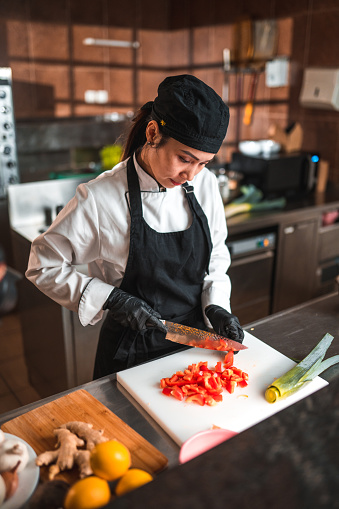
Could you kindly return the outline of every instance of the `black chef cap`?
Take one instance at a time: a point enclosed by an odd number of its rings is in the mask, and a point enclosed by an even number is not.
[[[218,94],[210,87],[193,75],[168,76],[158,87],[158,95],[153,103],[152,110],[153,116],[161,126],[162,132],[190,147],[204,152],[217,153],[226,135],[229,122],[229,109]]]

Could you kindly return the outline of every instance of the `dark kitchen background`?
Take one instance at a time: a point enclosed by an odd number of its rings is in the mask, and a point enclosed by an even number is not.
[[[100,152],[103,147],[112,147],[119,139],[137,108],[155,97],[158,84],[168,75],[191,73],[204,80],[222,96],[225,87],[224,50],[230,49],[231,70],[228,74],[231,119],[229,131],[218,155],[220,163],[229,163],[241,140],[266,140],[273,125],[285,132],[297,124],[303,132],[301,151],[317,155],[328,164],[328,187],[339,187],[339,112],[334,110],[309,108],[301,105],[299,100],[305,69],[312,67],[339,69],[339,1],[335,0],[126,0],[0,0],[0,68],[11,68],[17,157],[20,183],[27,186],[12,186],[12,192],[21,192],[13,202],[19,209],[29,194],[30,184],[35,184],[32,201],[33,206],[41,189],[67,187],[66,177],[100,172]],[[246,234],[248,246],[262,252],[234,259],[231,268],[234,287],[232,306],[244,324],[291,307],[332,290],[339,265],[338,221],[326,227],[323,222],[324,213],[335,213],[339,217],[338,193],[303,202],[271,218],[271,214],[249,221],[244,218],[229,220],[229,240],[242,242]],[[88,381],[98,333],[94,328],[81,326],[76,315],[61,308],[39,292],[24,277],[31,240],[39,231],[27,232],[29,217],[25,218],[25,236],[16,227],[10,231],[6,197],[0,201],[0,239],[9,265],[21,272],[19,309],[0,320],[0,413]],[[247,21],[271,20],[276,23],[278,37],[273,57],[285,59],[289,64],[287,85],[266,87],[264,62],[249,61],[243,56],[246,51],[246,38],[239,35]],[[254,71],[258,77],[251,124],[245,126],[243,119]],[[138,42],[140,47],[87,46],[83,42],[87,38]],[[64,205],[51,192],[48,196],[52,205]],[[94,103],[87,96],[99,93]],[[300,246],[307,255],[298,257]]]
[[[93,117],[113,113],[126,114],[155,96],[157,84],[167,75],[187,72],[197,75],[221,94],[223,83],[222,50],[230,47],[232,59],[237,57],[236,25],[240,20],[277,19],[279,36],[276,55],[288,57],[290,62],[288,87],[266,88],[264,71],[260,73],[255,99],[255,109],[251,126],[237,126],[235,121],[239,108],[243,111],[251,77],[249,73],[243,73],[242,101],[236,100],[236,74],[230,76],[230,103],[232,119],[226,142],[220,154],[222,159],[229,160],[240,139],[266,139],[269,126],[274,122],[284,128],[296,121],[300,123],[304,132],[302,149],[319,153],[330,165],[329,181],[339,182],[339,114],[335,111],[308,109],[300,106],[299,101],[303,72],[306,67],[339,67],[338,29],[339,23],[339,3],[335,0],[208,0],[160,0],[156,3],[149,0],[126,0],[122,3],[115,0],[64,0],[48,2],[41,0],[1,0],[0,5],[0,66],[12,68],[14,105],[15,110],[20,177],[22,182],[45,178],[46,168],[69,163],[69,150],[71,145],[90,145],[94,137],[96,144],[112,142],[115,134],[107,123],[97,124],[93,135],[93,122],[87,122]],[[90,37],[101,39],[115,39],[141,42],[139,49],[84,46],[83,40]],[[107,104],[86,104],[84,98],[85,90],[105,90],[108,94]],[[67,137],[63,134],[71,124]]]

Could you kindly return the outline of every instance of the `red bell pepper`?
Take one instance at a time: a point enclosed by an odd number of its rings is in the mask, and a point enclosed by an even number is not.
[[[169,378],[167,377],[160,380],[160,387],[164,395],[172,396],[181,401],[193,402],[202,406],[207,405],[212,406],[223,399],[222,393],[224,387],[231,395],[237,386],[245,388],[248,384],[248,374],[233,366],[234,356],[233,351],[229,351],[226,355],[223,361],[219,361],[214,368],[209,368],[206,361],[191,365],[183,371],[178,371]]]

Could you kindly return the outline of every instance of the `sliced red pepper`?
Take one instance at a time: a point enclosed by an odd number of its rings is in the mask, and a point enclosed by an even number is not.
[[[191,365],[183,371],[178,371],[170,378],[165,378],[161,379],[160,384],[163,394],[174,397],[180,401],[194,402],[202,406],[207,405],[212,406],[223,399],[222,393],[224,387],[231,395],[234,391],[236,386],[247,387],[248,374],[233,366],[234,356],[233,351],[229,351],[225,356],[224,360],[217,362],[214,368],[208,368],[208,364],[206,361]]]
[[[223,362],[224,367],[227,368],[232,366],[234,361],[234,354],[232,350],[226,354],[226,355]]]
[[[233,393],[236,385],[236,382],[230,380],[228,381],[227,382],[225,386],[226,390],[231,394]]]
[[[194,395],[187,397],[186,400],[188,402],[195,402],[202,406],[206,405],[205,404],[205,397],[201,394],[194,394]]]
[[[209,406],[214,406],[216,404],[216,400],[210,395],[206,395],[208,396],[205,396],[205,403]]]
[[[176,388],[171,391],[172,396],[173,396],[180,401],[184,400],[185,396],[180,387],[174,387]]]
[[[223,369],[222,366],[222,362],[220,361],[216,364],[215,368],[215,372],[220,373],[222,373]]]
[[[208,369],[207,365],[201,365],[200,367],[200,371],[206,371],[204,372],[209,371],[209,367]]]
[[[219,395],[214,395],[212,396],[215,401],[217,402],[221,402],[223,399],[223,398],[222,394],[217,394]]]
[[[167,396],[171,396],[171,394],[172,390],[169,388],[165,387],[164,389],[163,387],[162,393]]]

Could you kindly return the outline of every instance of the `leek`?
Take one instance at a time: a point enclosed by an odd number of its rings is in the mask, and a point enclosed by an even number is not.
[[[248,202],[240,203],[231,203],[225,206],[225,213],[226,219],[235,215],[240,214],[246,212],[267,210],[283,208],[286,204],[286,199],[283,197],[279,198],[270,200],[264,200],[260,202],[256,203],[246,203]]]
[[[339,355],[334,356],[324,361],[323,361],[325,354],[333,340],[333,336],[327,333],[311,352],[300,362],[296,366],[276,380],[265,390],[265,398],[269,403],[273,403],[279,399],[285,398],[294,393],[321,373],[333,365],[339,363]]]
[[[263,192],[255,187],[253,184],[246,186],[241,186],[240,189],[241,193],[242,191],[242,195],[232,201],[232,204],[251,203],[257,203],[261,201],[263,197]]]

